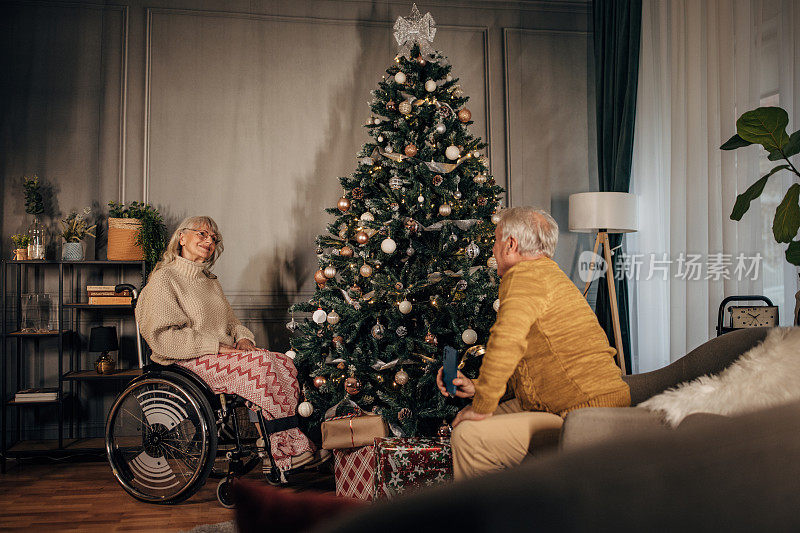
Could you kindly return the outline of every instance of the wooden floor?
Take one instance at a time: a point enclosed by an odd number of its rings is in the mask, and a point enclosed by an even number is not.
[[[166,506],[142,503],[128,496],[116,482],[107,463],[103,461],[80,462],[18,463],[9,460],[6,474],[0,475],[0,531],[105,531],[147,531],[170,532],[186,530],[202,524],[211,524],[232,520],[235,513],[217,503],[215,492],[218,480],[210,479],[198,493],[182,504]],[[333,478],[312,471],[297,476],[294,486],[300,489],[333,490]],[[260,469],[257,468],[246,477],[258,479]]]

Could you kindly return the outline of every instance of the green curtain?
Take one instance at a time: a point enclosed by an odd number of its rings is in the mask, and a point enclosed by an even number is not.
[[[642,5],[640,0],[594,0],[593,5],[597,139],[599,191],[629,192],[631,170],[639,63]],[[625,279],[615,279],[626,367],[630,373],[631,363],[628,287]],[[600,323],[614,346],[614,338],[608,289],[603,281],[598,286],[596,312]],[[622,234],[609,235],[612,249],[620,245]],[[611,261],[615,263],[620,256],[618,252]]]

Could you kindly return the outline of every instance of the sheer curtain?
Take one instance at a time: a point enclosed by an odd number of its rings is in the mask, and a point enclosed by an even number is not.
[[[800,73],[795,65],[798,48],[798,6],[788,0],[643,0],[642,41],[631,191],[640,196],[640,231],[629,236],[627,252],[642,263],[631,286],[631,313],[636,372],[644,372],[664,366],[715,335],[718,305],[725,296],[772,293],[780,307],[783,323],[791,323],[797,274],[783,259],[783,248],[776,245],[769,230],[774,209],[765,193],[765,205],[755,202],[740,223],[728,219],[737,195],[759,177],[760,147],[721,152],[718,147],[735,133],[735,121],[741,113],[757,107],[770,97],[789,109],[792,127],[797,128],[800,104],[795,97]],[[772,183],[775,193],[785,190],[788,174]],[[774,77],[776,86],[771,96],[769,84]],[[765,32],[765,16],[770,30]]]

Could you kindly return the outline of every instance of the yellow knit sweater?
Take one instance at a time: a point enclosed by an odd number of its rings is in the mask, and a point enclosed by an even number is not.
[[[255,340],[253,333],[241,324],[234,314],[216,277],[208,277],[203,270],[203,264],[177,257],[175,261],[152,273],[138,299],[135,314],[142,335],[152,350],[151,360],[160,364],[170,364],[176,360],[189,359],[203,355],[218,353],[220,343],[231,345],[241,339]]]
[[[590,406],[630,406],[630,391],[613,359],[616,352],[610,345],[592,310],[578,289],[551,258],[543,258],[523,261],[510,268],[502,278],[500,286],[500,307],[496,321],[492,329],[480,371],[472,406],[475,412],[485,414],[494,412],[508,384],[525,410],[550,412],[562,416],[574,409]]]

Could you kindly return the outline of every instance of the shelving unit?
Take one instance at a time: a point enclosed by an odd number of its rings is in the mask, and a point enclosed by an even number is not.
[[[4,471],[7,457],[60,454],[102,450],[104,439],[93,436],[80,437],[79,403],[81,386],[91,386],[102,382],[114,384],[117,389],[126,382],[141,374],[137,361],[132,361],[133,367],[102,375],[89,368],[81,368],[82,350],[80,339],[82,313],[110,314],[118,319],[133,320],[131,305],[89,305],[85,298],[85,271],[91,269],[94,279],[103,278],[107,270],[116,269],[118,282],[124,280],[125,270],[130,273],[141,272],[141,279],[127,280],[138,287],[145,274],[145,263],[141,261],[2,261],[2,289],[3,300],[2,325],[2,364],[0,392],[1,407],[0,448],[0,470]],[[22,308],[22,296],[28,289],[31,268],[34,281],[43,285],[56,268],[58,272],[58,295],[55,329],[44,332],[21,332]],[[14,392],[32,385],[23,382],[22,367],[35,361],[23,359],[23,346],[32,341],[34,357],[57,352],[57,383],[47,385],[58,389],[58,399],[43,401],[14,401]],[[11,409],[44,408],[48,406],[57,408],[58,439],[22,440],[21,415],[16,416],[16,441],[9,441],[8,415]],[[16,327],[7,332],[9,306],[5,298],[14,298]],[[11,268],[15,270],[13,297],[8,292],[7,283]],[[9,375],[11,359],[16,356],[16,379]],[[69,413],[69,425],[65,437],[65,418]],[[53,344],[54,339],[58,346],[41,347],[43,343]],[[10,381],[15,391],[7,390]]]

